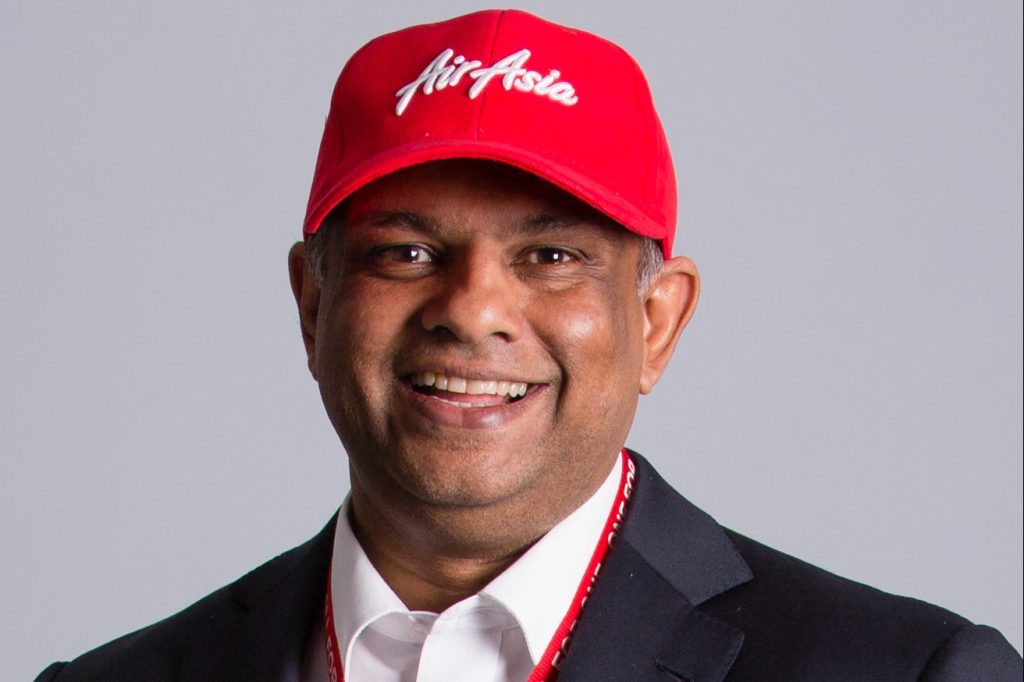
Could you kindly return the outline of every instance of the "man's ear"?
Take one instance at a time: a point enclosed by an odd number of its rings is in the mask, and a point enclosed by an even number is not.
[[[650,392],[662,374],[672,355],[680,334],[694,312],[699,297],[700,285],[699,274],[695,265],[688,257],[678,257],[666,261],[658,277],[645,291],[642,299],[644,319],[644,355],[640,383],[640,393],[645,394]]]
[[[288,264],[291,286],[298,308],[301,332],[307,355],[308,368],[314,379],[318,380],[315,349],[316,341],[316,330],[320,296],[320,288],[313,274],[306,256],[305,243],[297,242],[291,248],[288,255]]]

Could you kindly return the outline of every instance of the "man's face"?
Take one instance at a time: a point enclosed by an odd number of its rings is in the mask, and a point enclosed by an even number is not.
[[[607,474],[633,420],[644,361],[645,310],[636,288],[640,240],[555,187],[520,171],[488,162],[457,161],[427,164],[390,175],[366,187],[348,199],[345,224],[329,243],[311,347],[311,362],[327,412],[349,455],[354,489],[382,501],[399,494],[436,507],[478,507],[513,502],[516,508],[549,507],[593,489]]]

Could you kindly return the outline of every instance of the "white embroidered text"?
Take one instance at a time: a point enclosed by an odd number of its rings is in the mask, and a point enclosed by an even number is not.
[[[551,100],[567,106],[575,105],[578,100],[574,87],[569,83],[558,80],[561,75],[560,71],[552,69],[545,76],[536,71],[526,69],[525,65],[531,54],[530,50],[523,49],[495,62],[492,66],[486,67],[478,60],[468,60],[462,55],[456,55],[452,49],[446,49],[431,62],[416,79],[397,91],[398,102],[395,109],[397,115],[401,116],[417,92],[429,95],[436,91],[455,85],[465,76],[474,81],[468,92],[470,98],[475,99],[494,78],[500,77],[500,83],[506,91],[516,90],[541,96],[545,96]]]

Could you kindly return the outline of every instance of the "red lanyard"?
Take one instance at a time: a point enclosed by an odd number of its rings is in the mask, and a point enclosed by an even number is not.
[[[635,465],[628,453],[622,450],[622,471],[618,491],[598,543],[568,610],[558,627],[527,682],[552,682],[556,680],[590,593],[597,578],[606,555],[614,543],[620,529],[627,505],[633,491],[636,471]],[[331,577],[329,569],[325,602],[325,628],[327,657],[331,682],[344,682],[340,650],[335,629],[331,588]]]

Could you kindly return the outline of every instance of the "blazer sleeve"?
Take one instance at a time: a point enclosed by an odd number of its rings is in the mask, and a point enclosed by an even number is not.
[[[960,630],[948,640],[935,652],[920,678],[922,682],[948,682],[974,680],[984,680],[992,682],[1020,682],[1024,676],[1024,664],[1021,657],[998,631],[988,626],[980,625],[971,625]]]

